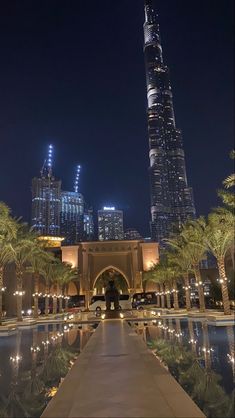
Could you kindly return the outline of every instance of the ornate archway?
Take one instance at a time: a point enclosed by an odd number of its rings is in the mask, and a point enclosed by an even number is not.
[[[142,291],[143,287],[142,280],[142,272],[148,270],[153,264],[157,263],[159,259],[158,244],[154,242],[145,242],[138,240],[124,241],[108,241],[102,242],[98,241],[88,242],[83,242],[75,246],[62,246],[62,261],[69,262],[75,267],[79,269],[80,294],[86,295],[86,306],[89,307],[89,302],[92,296],[97,278],[108,269],[112,268],[120,273],[125,279],[128,284],[129,293]]]
[[[128,279],[123,271],[117,267],[110,265],[100,271],[97,275],[94,281],[93,285],[93,289],[97,294],[103,293],[104,288],[105,288],[110,280],[114,281],[117,288],[123,293],[129,293],[130,289],[130,284],[128,280]]]

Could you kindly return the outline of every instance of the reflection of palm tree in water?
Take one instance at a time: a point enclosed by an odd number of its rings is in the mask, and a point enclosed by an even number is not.
[[[229,354],[228,358],[229,358],[232,369],[233,377],[234,382],[235,380],[235,372],[234,368],[235,364],[234,365],[235,351],[234,335],[234,331],[233,326],[227,326],[226,329],[227,335],[228,337],[229,351],[228,355]]]
[[[181,324],[180,319],[176,318],[176,332],[178,335],[177,339],[180,344],[182,344],[182,337],[181,333],[182,335]]]
[[[195,355],[197,354],[196,343],[194,331],[193,324],[192,320],[188,319],[188,326],[190,339],[191,343],[191,347],[192,351]]]
[[[210,370],[211,368],[211,353],[209,341],[208,325],[206,322],[202,322],[203,340],[204,347],[203,347],[205,362],[205,366],[206,370]]]

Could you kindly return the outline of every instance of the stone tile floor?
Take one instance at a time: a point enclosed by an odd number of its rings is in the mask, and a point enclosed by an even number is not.
[[[169,373],[151,353],[147,348],[142,338],[135,333],[124,320],[113,320],[102,321],[73,366],[58,391],[45,410],[42,416],[44,418],[54,417],[58,418],[99,417],[112,417],[119,418],[129,417],[156,418],[161,417],[200,418],[205,416]]]

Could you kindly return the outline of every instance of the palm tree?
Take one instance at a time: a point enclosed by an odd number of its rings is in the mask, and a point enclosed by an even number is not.
[[[10,213],[11,213],[10,209],[4,202],[0,202],[0,242],[5,241],[9,242],[10,241],[14,238],[16,238],[17,228],[17,221],[11,217]]]
[[[34,252],[36,245],[36,235],[32,233],[32,230],[28,230],[27,226],[25,224],[21,224],[18,229],[17,238],[13,240],[11,245],[12,247],[12,259],[15,265],[16,277],[17,289],[15,294],[17,299],[17,320],[22,322],[22,305],[23,285],[23,278],[32,257],[32,253]]]
[[[227,315],[231,314],[229,298],[228,289],[228,284],[225,269],[225,259],[226,253],[230,250],[233,245],[234,239],[234,215],[230,211],[223,208],[219,208],[208,215],[208,222],[201,222],[201,227],[204,233],[205,237],[205,241],[208,248],[215,257],[217,261],[220,279],[222,295],[222,299],[224,308],[224,313]]]
[[[182,248],[184,249],[185,257],[187,257],[191,267],[195,275],[196,281],[196,286],[198,287],[199,301],[199,308],[200,312],[205,312],[205,302],[203,286],[200,269],[200,262],[204,259],[206,251],[205,237],[203,232],[199,224],[204,221],[202,217],[195,221],[190,221],[183,225],[181,231],[180,236],[182,240]]]
[[[66,293],[62,296],[66,296],[65,303],[65,309],[67,312],[68,307],[67,290],[69,282],[73,281],[77,276],[78,272],[76,268],[72,268],[70,264],[68,263],[63,262],[60,266],[58,278],[58,281],[60,292],[61,297],[63,293]],[[60,298],[59,305],[59,313],[63,312],[62,311],[62,298]]]
[[[234,193],[231,192],[226,190],[219,190],[218,195],[222,198],[223,202],[228,208],[235,209],[235,200]],[[235,187],[235,173],[232,173],[231,175],[226,178],[223,182],[225,189],[230,189]],[[233,150],[230,154],[230,158],[235,159],[235,150]]]
[[[33,278],[34,290],[33,294],[34,302],[34,318],[38,318],[38,307],[39,287],[39,283],[40,277],[43,273],[45,264],[52,262],[54,260],[54,256],[51,254],[47,252],[38,244],[35,248],[34,251],[31,252],[30,261],[31,266],[27,268],[27,272],[28,271],[33,273]]]
[[[44,264],[41,271],[43,276],[45,280],[45,315],[48,315],[49,313],[49,298],[50,286],[55,280],[57,272],[57,268],[56,267],[60,261],[56,259],[52,261],[54,262],[49,262]]]
[[[12,248],[10,244],[11,240],[16,238],[17,230],[17,223],[10,215],[10,209],[2,202],[0,202],[0,326],[2,322],[2,294],[5,290],[3,284],[3,277],[5,266],[12,261]]]
[[[5,266],[12,261],[13,256],[12,253],[12,248],[10,244],[6,244],[2,242],[0,245],[0,326],[2,322],[2,293],[3,293],[5,289],[3,285],[3,275]]]
[[[177,236],[174,238],[166,240],[167,244],[169,245],[172,250],[169,254],[169,260],[170,258],[172,264],[176,266],[177,266],[178,271],[180,276],[182,276],[184,281],[184,285],[186,301],[186,307],[187,311],[191,310],[190,288],[189,279],[189,273],[191,270],[191,266],[190,259],[185,249],[184,245],[182,245],[182,241],[180,236]]]

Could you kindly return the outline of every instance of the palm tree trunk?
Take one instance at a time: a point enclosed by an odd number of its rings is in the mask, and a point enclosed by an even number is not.
[[[166,291],[166,298],[167,308],[170,309],[171,309],[171,296],[169,288],[169,286],[167,283],[165,287]]]
[[[20,272],[16,272],[17,276],[17,292],[18,292],[16,296],[17,308],[17,321],[21,321],[23,320],[22,313],[22,273]]]
[[[38,318],[38,300],[39,284],[39,274],[37,273],[35,273],[34,278],[34,312],[33,314],[34,318]]]
[[[48,315],[49,313],[49,297],[47,296],[49,293],[49,284],[46,284],[45,291],[46,296],[45,297],[45,315]]]
[[[199,308],[200,312],[205,312],[205,301],[204,292],[202,284],[201,275],[200,271],[199,266],[197,263],[193,268],[195,274],[196,282],[198,286],[199,302]]]
[[[65,312],[68,312],[68,286],[66,283],[65,288],[65,297],[66,295],[65,304]]]
[[[53,314],[56,314],[57,312],[57,295],[54,294],[53,297]]]
[[[2,310],[2,294],[3,290],[2,292],[3,286],[3,268],[0,268],[0,325],[2,325],[2,315],[3,317]]]
[[[161,295],[161,308],[165,308],[165,298],[164,294]],[[162,293],[164,292],[164,288],[163,284],[160,284],[160,292]]]
[[[222,258],[219,260],[217,260],[219,272],[221,283],[222,298],[224,309],[224,313],[225,315],[229,315],[231,314],[229,297],[228,290],[226,273],[225,272],[225,266],[224,259]]]
[[[186,303],[186,307],[187,311],[190,311],[191,309],[191,302],[190,295],[189,280],[188,273],[185,273],[184,276],[185,291]]]
[[[59,302],[59,313],[62,313],[63,305],[62,291],[62,287],[60,285],[59,291],[60,295]]]
[[[160,307],[160,296],[161,295],[157,294],[157,307]],[[161,292],[160,291],[160,287],[158,283],[157,288],[157,293]]]
[[[174,309],[177,310],[179,309],[179,305],[178,294],[177,284],[175,280],[173,282],[173,286],[174,290],[173,288],[174,292],[173,290],[174,305]]]

